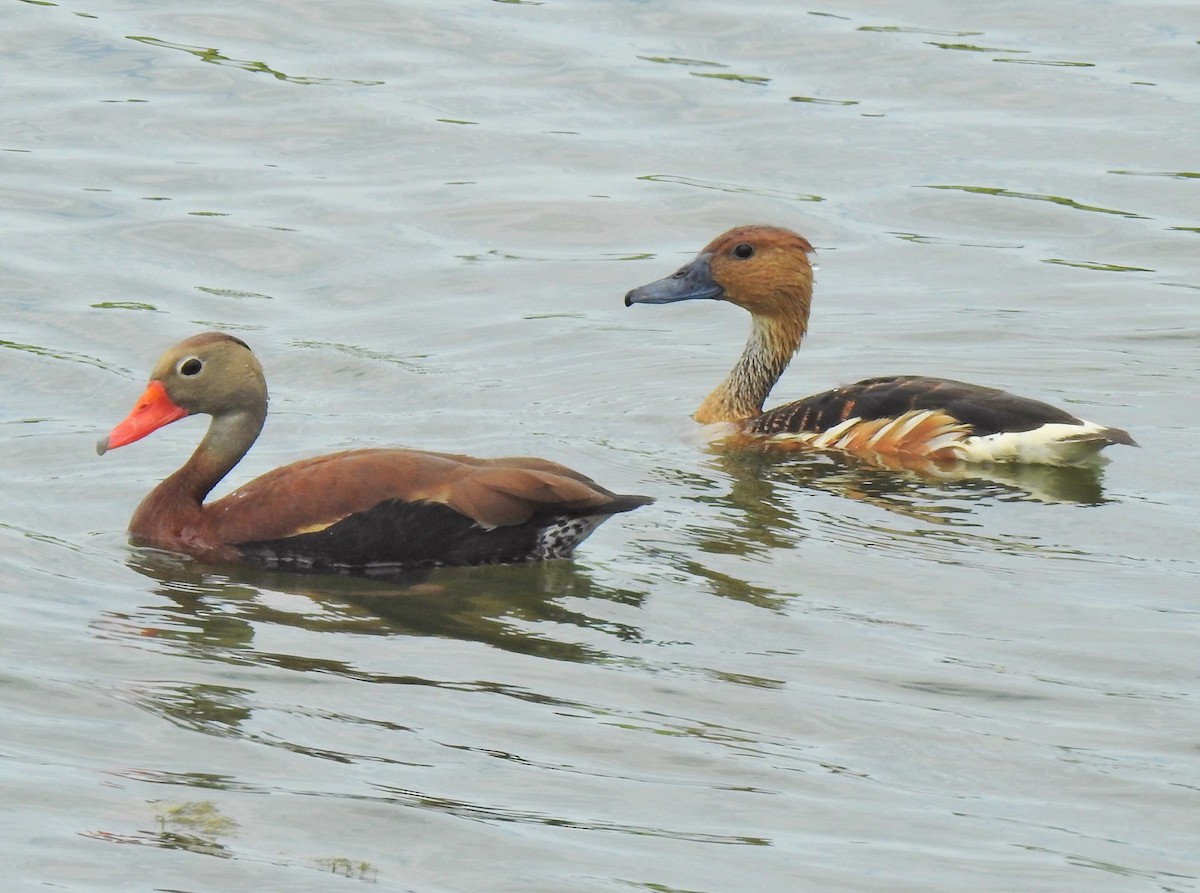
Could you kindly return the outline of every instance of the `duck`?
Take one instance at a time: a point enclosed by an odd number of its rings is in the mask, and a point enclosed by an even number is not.
[[[397,448],[360,448],[303,459],[268,472],[215,501],[205,502],[209,493],[238,464],[256,440],[267,418],[268,394],[262,366],[244,340],[222,332],[205,332],[185,339],[162,353],[132,411],[96,445],[99,455],[134,442],[175,421],[198,413],[212,417],[206,433],[189,459],[148,494],[133,512],[128,528],[133,543],[216,562],[249,562],[283,569],[371,573],[403,568],[525,562],[570,557],[577,546],[608,518],[652,503],[650,496],[616,494],[575,470],[545,459],[528,457],[489,458]]]
[[[692,417],[703,425],[719,425],[731,440],[778,447],[839,451],[863,457],[911,457],[918,461],[1068,465],[1092,463],[1102,449],[1115,444],[1137,445],[1126,431],[1083,420],[1053,405],[993,388],[954,380],[914,375],[875,377],[835,388],[764,411],[764,402],[799,348],[807,331],[813,290],[812,246],[805,237],[781,227],[766,225],[738,226],[714,238],[695,258],[669,276],[630,290],[624,300],[626,307],[638,304],[656,305],[695,300],[729,301],[751,313],[751,330],[745,348],[726,378],[704,398]]]

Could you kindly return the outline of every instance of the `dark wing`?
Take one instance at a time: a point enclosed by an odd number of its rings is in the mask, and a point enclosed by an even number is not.
[[[821,393],[766,411],[748,423],[748,431],[758,434],[772,434],[825,431],[850,418],[859,418],[865,421],[899,417],[914,411],[933,410],[948,416],[969,428],[970,435],[983,436],[997,433],[1030,431],[1047,424],[1084,424],[1081,420],[1054,406],[999,390],[957,381],[919,376],[892,376],[865,380]]]

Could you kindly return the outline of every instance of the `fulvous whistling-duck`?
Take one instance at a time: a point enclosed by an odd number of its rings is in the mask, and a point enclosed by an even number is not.
[[[751,334],[742,355],[724,381],[703,400],[693,417],[700,423],[732,423],[743,436],[774,443],[786,443],[865,454],[910,456],[938,461],[1011,462],[1063,465],[1086,461],[1111,444],[1135,445],[1128,432],[1084,421],[1055,406],[995,389],[951,380],[917,376],[897,376],[867,379],[764,411],[763,402],[788,365],[807,331],[814,272],[807,256],[814,250],[806,239],[785,229],[768,226],[741,226],[718,236],[691,261],[672,275],[628,292],[624,304],[662,304],[695,299],[725,300],[748,310],[752,316]]]

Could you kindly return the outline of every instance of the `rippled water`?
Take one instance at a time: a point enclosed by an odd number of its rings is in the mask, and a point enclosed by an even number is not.
[[[129,0],[96,7],[9,1],[2,15],[0,416],[3,862],[10,889],[305,890],[373,886],[404,891],[1187,891],[1200,889],[1197,461],[1200,8],[1191,3],[846,3],[814,10],[777,2],[253,2],[178,5]],[[204,327],[240,333],[264,360],[272,392],[272,420],[233,483],[288,460],[349,445],[384,444],[556,458],[657,504],[606,524],[571,563],[445,571],[391,583],[214,568],[128,547],[122,530],[139,497],[192,449],[203,423],[187,421],[100,460],[92,444],[126,412],[161,349]],[[819,248],[812,336],[779,388],[778,401],[869,375],[920,371],[1010,388],[1131,431],[1143,448],[1117,448],[1101,472],[1042,470],[934,479],[824,458],[707,450],[687,417],[738,351],[747,321],[728,305],[623,309],[624,291],[669,272],[725,227],[760,220],[799,229]]]

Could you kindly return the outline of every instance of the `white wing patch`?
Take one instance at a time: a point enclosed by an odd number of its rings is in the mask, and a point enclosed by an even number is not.
[[[1097,459],[1099,451],[1114,442],[1107,434],[1108,429],[1095,423],[1085,422],[1081,425],[1065,424],[1048,424],[1027,432],[1005,432],[979,437],[969,437],[963,443],[961,456],[965,461],[986,462],[1008,462],[1053,465],[1072,465]]]

